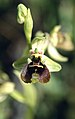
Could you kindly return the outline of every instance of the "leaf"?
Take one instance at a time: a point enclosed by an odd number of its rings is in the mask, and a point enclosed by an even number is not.
[[[55,62],[46,56],[44,55],[42,55],[41,62],[46,65],[50,72],[57,72],[61,70],[61,65]]]
[[[28,61],[29,56],[25,56],[17,60],[13,63],[13,67],[18,70],[21,70],[22,69],[24,65],[28,63],[27,61]]]
[[[55,47],[54,48],[51,44],[49,45],[47,51],[48,49],[48,53],[52,59],[53,57],[53,59],[61,62],[65,62],[68,61],[68,58],[63,56],[60,54],[59,53]]]
[[[35,37],[32,41],[32,48],[34,51],[36,47],[38,50],[39,51],[45,52],[46,49],[48,44],[48,40],[46,40],[46,37],[40,36],[39,37]]]

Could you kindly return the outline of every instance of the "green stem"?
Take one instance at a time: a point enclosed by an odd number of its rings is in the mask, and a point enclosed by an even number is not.
[[[24,119],[34,119],[34,114],[33,109],[29,106],[28,105],[27,111],[24,116]]]

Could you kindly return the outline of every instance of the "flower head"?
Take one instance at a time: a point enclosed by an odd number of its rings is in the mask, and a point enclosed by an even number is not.
[[[29,83],[33,82],[31,83],[37,82],[46,83],[50,80],[51,74],[51,72],[56,72],[60,70],[61,68],[61,66],[57,63],[52,60],[40,52],[39,53],[37,47],[32,53],[32,49],[31,52],[31,54],[29,58],[23,57],[17,61],[15,62],[14,63],[14,67],[17,68],[21,68],[21,78],[25,83]],[[21,67],[22,65],[22,69]]]

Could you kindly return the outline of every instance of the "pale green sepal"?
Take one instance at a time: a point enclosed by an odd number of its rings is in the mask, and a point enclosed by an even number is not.
[[[61,65],[55,62],[46,56],[44,55],[42,55],[41,60],[42,63],[46,65],[50,72],[57,72],[61,70]]]
[[[63,56],[60,54],[59,53],[55,47],[54,47],[50,44],[49,45],[47,51],[48,49],[48,55],[49,53],[50,57],[57,61],[64,62],[68,61],[68,58]]]
[[[14,62],[13,65],[14,68],[18,70],[21,70],[22,69],[24,65],[28,63],[28,60],[29,56],[26,56],[22,57]]]

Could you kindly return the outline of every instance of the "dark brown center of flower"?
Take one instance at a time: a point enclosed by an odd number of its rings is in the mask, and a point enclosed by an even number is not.
[[[49,81],[50,77],[50,73],[47,67],[45,67],[47,66],[41,63],[41,59],[40,56],[36,57],[33,55],[32,60],[32,62],[25,66],[22,71],[21,76],[22,80],[27,83],[31,83],[33,79],[32,78],[32,74],[36,73],[36,74],[40,75],[38,77],[38,81],[43,82],[41,83],[45,83]]]
[[[38,58],[34,56],[36,55],[33,55],[32,60],[32,62],[37,63],[41,62],[41,59],[39,55]]]

